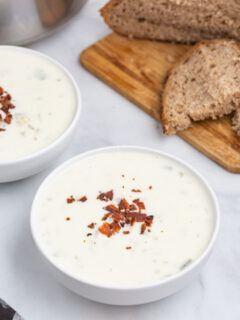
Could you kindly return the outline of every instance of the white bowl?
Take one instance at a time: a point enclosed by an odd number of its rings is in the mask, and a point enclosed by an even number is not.
[[[56,65],[66,74],[72,84],[75,91],[77,103],[75,115],[71,123],[64,133],[54,141],[46,147],[27,156],[18,159],[3,161],[0,160],[0,183],[14,181],[22,179],[28,177],[41,171],[45,168],[50,165],[52,161],[60,155],[66,148],[70,143],[73,137],[74,132],[77,126],[80,116],[82,105],[80,92],[76,82],[69,72],[57,61],[45,55],[34,50],[29,49],[21,47],[9,46],[1,46],[0,48],[13,48],[16,50],[22,51],[31,52],[44,58]]]
[[[65,162],[51,173],[44,181],[36,193],[31,210],[31,230],[34,241],[41,256],[47,267],[56,279],[69,289],[82,296],[95,301],[108,304],[117,305],[134,305],[146,303],[158,300],[170,295],[181,289],[194,279],[201,270],[208,259],[216,239],[219,227],[220,216],[218,202],[213,191],[205,179],[189,165],[178,159],[165,153],[146,148],[134,147],[122,147],[111,147],[94,150],[77,156]],[[206,249],[200,257],[186,268],[175,275],[150,285],[146,285],[134,287],[102,286],[83,278],[74,276],[70,273],[55,264],[55,263],[45,252],[37,234],[37,209],[41,200],[41,195],[48,183],[60,172],[70,165],[82,158],[94,154],[109,150],[142,150],[154,152],[170,159],[172,159],[184,166],[194,173],[204,185],[212,201],[214,210],[214,218],[215,222],[212,237]]]

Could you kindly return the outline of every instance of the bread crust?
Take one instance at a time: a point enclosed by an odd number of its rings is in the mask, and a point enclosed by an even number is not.
[[[222,39],[217,39],[215,40],[208,40],[202,41],[198,43],[188,50],[174,65],[169,71],[167,77],[163,90],[162,103],[160,111],[161,120],[163,128],[163,132],[169,136],[173,133],[177,132],[172,128],[169,120],[166,114],[166,100],[168,95],[171,91],[171,85],[173,74],[183,62],[187,60],[192,54],[202,46],[209,44],[225,42],[231,42],[236,46],[240,53],[240,45],[236,40]]]

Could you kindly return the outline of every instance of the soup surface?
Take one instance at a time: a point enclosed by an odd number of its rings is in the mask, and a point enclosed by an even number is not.
[[[34,218],[34,226],[40,246],[47,256],[57,265],[73,275],[102,285],[137,286],[153,283],[177,273],[187,267],[201,255],[206,248],[211,238],[214,225],[213,204],[210,196],[204,185],[196,175],[182,165],[166,157],[150,151],[132,150],[125,149],[120,151],[115,149],[94,153],[78,159],[56,174],[49,182],[41,192],[37,209]]]
[[[0,161],[12,160],[24,157],[46,147],[58,138],[68,128],[74,117],[76,111],[77,103],[76,91],[66,73],[57,65],[45,58],[33,52],[14,48],[6,48],[0,48]]]

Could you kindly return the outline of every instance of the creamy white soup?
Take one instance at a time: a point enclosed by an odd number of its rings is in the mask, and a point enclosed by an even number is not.
[[[14,48],[0,48],[0,161],[12,160],[24,157],[42,149],[50,144],[66,131],[73,119],[76,111],[77,103],[76,91],[71,81],[65,72],[57,65],[46,58],[33,52]]]
[[[103,285],[136,286],[153,283],[182,271],[197,259],[207,247],[212,235],[214,226],[213,204],[209,192],[198,177],[182,165],[166,157],[153,152],[125,150],[108,150],[81,158],[72,163],[52,178],[41,193],[34,221],[34,228],[40,245],[47,256],[57,265],[74,276]]]

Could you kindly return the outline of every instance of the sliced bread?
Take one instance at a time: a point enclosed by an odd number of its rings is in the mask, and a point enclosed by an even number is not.
[[[232,119],[232,127],[233,129],[237,134],[240,138],[240,108],[236,110]]]
[[[145,0],[111,0],[101,9],[101,13],[106,23],[115,31],[121,34],[131,37],[174,41],[186,43],[219,38],[234,38],[240,41],[240,1],[232,0]]]
[[[163,95],[161,115],[164,132],[168,135],[189,128],[193,121],[208,119],[215,119],[231,113],[240,107],[240,47],[238,43],[233,40],[216,40],[201,42],[191,48],[170,71],[165,86]],[[237,128],[239,114],[237,111],[234,122],[234,127]]]

